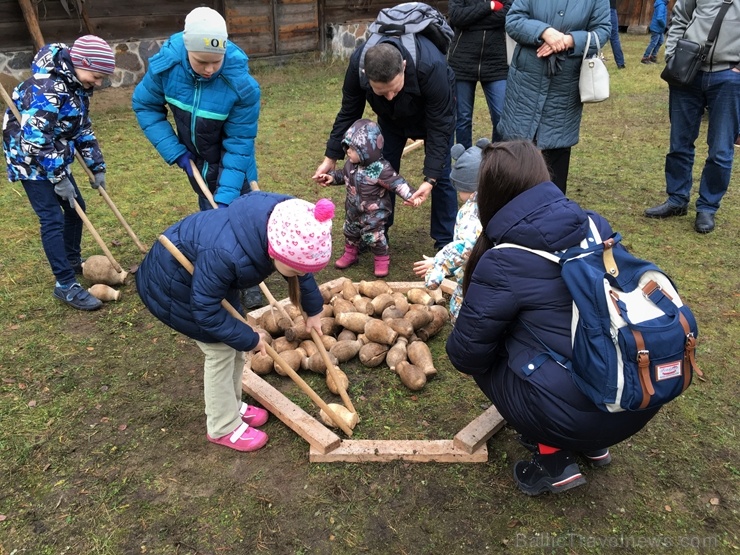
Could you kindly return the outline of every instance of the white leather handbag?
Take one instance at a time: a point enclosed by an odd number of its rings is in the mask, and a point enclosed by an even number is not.
[[[609,74],[601,56],[601,46],[599,42],[597,34],[593,32],[594,37],[597,47],[597,51],[594,56],[589,58],[588,54],[592,32],[589,32],[585,48],[580,72],[579,83],[580,98],[582,103],[592,103],[601,102],[609,98]]]

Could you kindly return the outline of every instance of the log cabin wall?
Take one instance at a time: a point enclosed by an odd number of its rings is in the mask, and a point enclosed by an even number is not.
[[[158,0],[154,2],[150,0],[87,0],[83,5],[89,20],[94,26],[93,32],[110,43],[121,41],[165,38],[183,28],[185,15],[196,6],[205,5],[221,10],[222,0]],[[78,36],[89,33],[83,22],[73,10],[71,17],[65,12],[59,0],[29,0],[37,9],[40,30],[46,42],[73,42]],[[0,51],[19,50],[33,46],[33,41],[27,27],[18,0],[0,0]]]
[[[138,81],[145,70],[148,58],[157,52],[166,38],[183,28],[185,15],[196,6],[208,5],[225,15],[231,40],[243,48],[252,59],[288,56],[300,53],[325,53],[329,56],[346,57],[365,37],[367,24],[375,18],[379,10],[397,4],[398,0],[159,0],[86,0],[84,10],[93,32],[108,41],[116,53],[117,70],[115,75],[105,83],[109,86],[129,85]],[[45,42],[61,41],[71,43],[79,36],[90,32],[78,14],[68,15],[59,0],[0,0],[0,80],[9,85],[26,77],[34,51],[34,41],[20,6],[23,1],[38,11],[39,29]],[[644,32],[652,15],[652,0],[618,0],[619,25],[637,32]],[[427,1],[443,13],[447,12],[447,1]]]

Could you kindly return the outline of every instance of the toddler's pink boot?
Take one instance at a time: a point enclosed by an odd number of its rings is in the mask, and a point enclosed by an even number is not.
[[[256,451],[265,445],[268,440],[267,434],[255,428],[250,427],[247,423],[243,423],[230,434],[218,438],[214,438],[207,434],[207,437],[210,442],[243,452]]]
[[[345,269],[359,261],[358,251],[357,247],[349,244],[345,244],[345,249],[343,254],[340,258],[336,260],[335,267],[339,269]]]
[[[377,254],[374,258],[374,275],[377,277],[384,277],[388,275],[389,271],[389,265],[390,259],[389,255],[379,256]]]

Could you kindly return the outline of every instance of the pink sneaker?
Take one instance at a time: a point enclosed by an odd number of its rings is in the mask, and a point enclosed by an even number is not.
[[[265,445],[268,440],[268,436],[263,432],[254,428],[249,427],[247,423],[242,423],[234,432],[219,438],[213,438],[207,434],[207,437],[210,442],[228,447],[243,452],[256,451]]]
[[[240,410],[240,413],[242,421],[253,427],[258,427],[264,425],[267,421],[269,417],[269,412],[266,410],[255,406],[251,406],[246,403],[242,403]]]

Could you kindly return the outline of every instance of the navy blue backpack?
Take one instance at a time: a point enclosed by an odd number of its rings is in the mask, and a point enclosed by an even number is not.
[[[561,265],[561,275],[573,298],[572,340],[573,355],[571,360],[553,351],[537,338],[546,350],[547,355],[569,370],[577,387],[601,409],[608,412],[640,410],[660,406],[680,395],[691,384],[693,373],[703,376],[694,359],[698,328],[692,312],[681,300],[672,282],[655,264],[635,257],[622,248],[614,248],[622,238],[617,232],[603,242],[594,223],[590,218],[589,236],[577,247],[552,253],[507,243],[498,245],[493,248],[517,248],[531,252]]]

